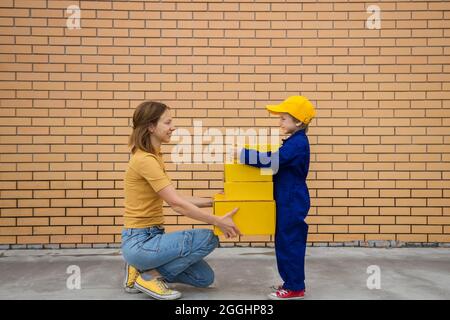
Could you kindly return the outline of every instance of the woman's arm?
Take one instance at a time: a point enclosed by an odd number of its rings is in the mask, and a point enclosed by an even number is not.
[[[185,199],[196,206],[200,208],[212,207],[213,205],[213,200],[212,198],[208,198],[192,197],[184,196]]]
[[[206,223],[211,224],[220,228],[224,234],[226,238],[233,237],[240,235],[240,231],[234,223],[232,216],[237,212],[238,208],[236,208],[225,215],[220,217],[212,215],[207,214],[198,207],[182,197],[178,195],[173,185],[169,185],[159,191],[158,194],[161,198],[177,212],[181,214],[189,217]]]

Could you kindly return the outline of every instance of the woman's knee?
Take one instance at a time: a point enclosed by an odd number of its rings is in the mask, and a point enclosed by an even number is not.
[[[197,275],[195,281],[194,285],[198,287],[206,288],[213,284],[215,277],[215,275],[213,269],[207,265],[206,269],[205,266],[201,271],[201,276]]]
[[[215,277],[214,272],[211,268],[210,272],[206,272],[203,277],[203,279],[202,279],[198,282],[198,286],[201,287],[208,287],[213,284]]]

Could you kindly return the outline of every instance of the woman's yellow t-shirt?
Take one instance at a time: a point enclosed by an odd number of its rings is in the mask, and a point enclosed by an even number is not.
[[[171,180],[166,173],[163,160],[161,154],[157,155],[138,149],[131,157],[127,168],[124,182],[125,196],[124,228],[144,228],[156,225],[160,225],[164,224],[163,206],[163,199],[156,193],[171,183]]]

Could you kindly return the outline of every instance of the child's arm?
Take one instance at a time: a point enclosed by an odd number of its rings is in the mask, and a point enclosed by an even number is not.
[[[262,168],[270,168],[272,160],[271,158],[272,154],[269,150],[269,152],[260,152],[256,150],[243,148],[240,153],[239,158],[239,162],[242,164],[250,165],[255,167]]]
[[[303,155],[307,155],[307,150],[295,149],[294,145],[290,145],[283,145],[278,151],[274,152],[259,152],[255,150],[245,148],[240,151],[239,157],[240,163],[260,168],[269,168],[282,167],[287,165],[295,158]]]

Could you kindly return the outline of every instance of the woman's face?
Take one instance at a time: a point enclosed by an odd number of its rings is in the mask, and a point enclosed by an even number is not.
[[[297,131],[298,129],[298,127],[292,116],[291,116],[287,113],[281,113],[280,116],[280,123],[279,123],[282,130],[285,134],[291,134]]]
[[[152,136],[159,140],[160,141],[166,143],[170,142],[171,137],[172,133],[176,128],[174,127],[172,118],[170,115],[170,110],[166,110],[161,116],[158,122],[157,123],[156,127],[150,127],[149,129],[152,134]]]

